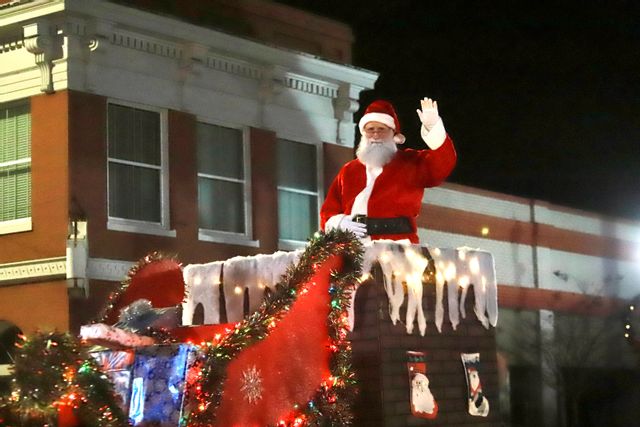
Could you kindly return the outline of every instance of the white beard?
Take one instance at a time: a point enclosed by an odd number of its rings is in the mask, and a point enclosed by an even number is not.
[[[411,388],[412,398],[411,402],[416,412],[421,412],[429,414],[433,414],[435,407],[435,400],[429,388],[429,381],[424,374],[419,373],[414,376],[411,382]]]
[[[367,137],[363,135],[356,152],[357,157],[364,165],[375,167],[381,167],[385,165],[393,158],[397,151],[397,147],[393,139],[381,142],[371,142]]]

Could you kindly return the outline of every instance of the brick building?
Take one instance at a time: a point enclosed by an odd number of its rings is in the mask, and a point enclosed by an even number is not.
[[[151,12],[152,1],[123,2],[92,0],[1,0],[0,9],[0,327],[4,338],[46,327],[74,331],[93,316],[135,260],[154,250],[175,253],[186,264],[299,248],[318,225],[318,211],[326,189],[342,164],[353,157],[354,119],[361,91],[373,88],[378,74],[351,66],[352,31],[343,24],[265,0],[218,0],[181,2],[181,9],[169,6]],[[553,425],[564,417],[563,389],[544,380],[562,361],[544,356],[540,340],[567,338],[565,331],[577,319],[597,323],[616,333],[606,339],[606,356],[597,361],[572,361],[564,368],[626,370],[634,363],[612,317],[625,301],[640,293],[640,224],[452,184],[425,193],[423,212],[419,221],[421,242],[438,247],[473,246],[493,252],[499,285],[500,321],[496,334],[503,371],[504,408],[513,421],[528,420],[529,425]],[[513,337],[522,337],[535,351],[513,351],[513,347],[524,348]],[[6,375],[10,359],[0,355],[0,375]]]

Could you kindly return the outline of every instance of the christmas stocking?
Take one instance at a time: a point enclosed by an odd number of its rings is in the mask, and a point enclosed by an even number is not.
[[[417,417],[432,419],[436,417],[438,412],[438,406],[429,388],[429,381],[426,375],[425,352],[407,351],[408,361],[407,365],[408,369],[410,385],[410,401],[412,414]]]
[[[489,411],[489,402],[483,394],[479,373],[480,357],[480,353],[461,353],[461,357],[465,372],[468,394],[468,411],[470,415],[487,417]]]

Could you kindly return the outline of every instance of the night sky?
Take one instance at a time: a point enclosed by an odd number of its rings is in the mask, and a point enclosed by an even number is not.
[[[460,161],[449,181],[475,187],[552,202],[561,205],[640,221],[640,1],[548,1],[396,0],[277,0],[284,3],[344,22],[352,26],[355,36],[354,65],[381,73],[375,90],[363,94],[360,100],[362,109],[375,98],[387,98],[396,105],[409,147],[419,147],[417,108],[421,97],[428,96],[438,100],[440,113],[458,151]]]

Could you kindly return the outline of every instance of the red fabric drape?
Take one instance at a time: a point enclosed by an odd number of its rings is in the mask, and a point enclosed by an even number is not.
[[[295,404],[303,405],[311,399],[321,384],[329,375],[329,357],[328,316],[330,307],[329,282],[331,271],[339,269],[342,264],[342,258],[333,255],[320,267],[305,285],[307,293],[300,293],[296,301],[289,310],[265,339],[241,352],[228,366],[221,404],[217,411],[216,418],[216,426],[235,427],[263,426],[276,424],[279,420],[287,418]],[[252,403],[247,398],[248,387],[256,389],[256,381],[248,381],[247,376],[251,377],[251,372],[258,373],[253,379],[259,378],[261,389],[260,397]]]
[[[176,306],[183,302],[185,285],[180,265],[177,261],[170,259],[161,259],[142,266],[131,279],[130,283],[106,317],[104,324],[113,324],[118,321],[121,309],[139,299],[145,299],[150,300],[154,308],[160,308]]]

